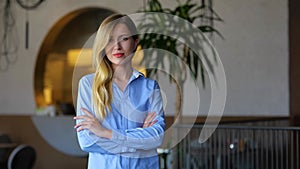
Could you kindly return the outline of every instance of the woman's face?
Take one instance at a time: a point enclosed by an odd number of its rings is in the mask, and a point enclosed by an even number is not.
[[[129,63],[131,64],[131,60],[133,55],[133,51],[137,46],[138,42],[137,38],[135,41],[131,36],[131,33],[125,24],[120,23],[116,25],[112,31],[108,44],[105,48],[105,51],[106,55],[113,65],[118,65],[122,64]]]

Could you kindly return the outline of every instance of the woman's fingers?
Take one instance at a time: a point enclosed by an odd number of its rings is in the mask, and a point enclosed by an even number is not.
[[[153,125],[157,122],[157,120],[153,120],[155,121],[150,122],[148,127],[152,126]]]
[[[75,130],[76,128],[78,132],[87,128],[87,123],[85,121],[81,121],[83,122],[80,122],[74,126]]]
[[[151,112],[149,113],[148,113],[144,122],[144,124],[146,124],[150,122],[151,121],[151,117],[153,113]]]
[[[99,123],[96,119],[88,117],[89,116],[77,116],[73,118],[77,120],[79,120],[80,118],[81,121],[77,123],[74,127],[76,129],[77,129],[78,132],[85,129],[88,129],[92,131],[99,127],[100,124]]]
[[[155,112],[151,112],[149,113],[148,113],[146,118],[145,121],[147,123],[151,122],[156,116],[156,113]]]
[[[77,129],[77,131],[80,131],[85,129],[89,129],[92,125],[96,119],[95,118],[89,111],[83,108],[79,109],[83,112],[83,115],[79,115],[74,117],[75,120],[81,120],[73,127]]]
[[[149,127],[153,125],[157,122],[157,120],[153,120],[157,117],[157,114],[155,112],[151,112],[149,113],[148,113],[144,122],[143,127],[144,128]]]
[[[75,115],[74,120],[86,121],[90,121],[94,120],[90,117],[86,115],[79,115],[81,116],[76,116]]]
[[[85,115],[78,115],[80,116],[75,116],[74,119],[76,120],[80,120],[78,119],[83,120],[88,118],[90,118]]]
[[[73,127],[77,130],[77,132],[83,131],[81,130],[87,129],[87,126],[82,124],[83,123],[79,124],[78,124]]]
[[[83,120],[93,120],[95,118],[92,113],[91,113],[87,110],[83,108],[79,109],[84,113],[83,115],[79,115],[74,117],[75,120],[80,120],[78,119]]]

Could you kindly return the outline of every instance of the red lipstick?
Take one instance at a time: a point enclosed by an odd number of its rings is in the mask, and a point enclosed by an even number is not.
[[[113,55],[113,56],[119,58],[125,55],[123,54],[125,53],[116,53],[114,54]]]

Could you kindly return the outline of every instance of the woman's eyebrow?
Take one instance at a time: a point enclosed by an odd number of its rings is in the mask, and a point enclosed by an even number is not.
[[[123,37],[126,36],[124,37],[132,36],[128,34],[122,34],[117,37]]]
[[[133,35],[128,34],[124,34],[126,33],[119,35],[118,34],[117,38],[124,37],[129,37]],[[110,36],[110,38],[114,38],[114,36]]]

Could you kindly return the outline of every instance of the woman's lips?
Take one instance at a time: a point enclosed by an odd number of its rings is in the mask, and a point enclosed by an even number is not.
[[[123,54],[125,53],[116,53],[114,54],[113,55],[113,56],[119,58],[125,55]]]

